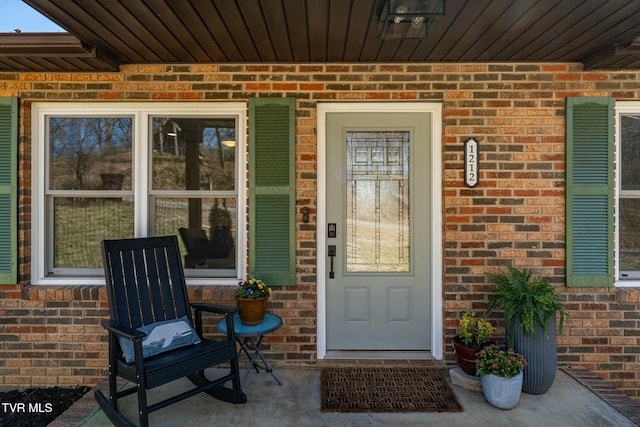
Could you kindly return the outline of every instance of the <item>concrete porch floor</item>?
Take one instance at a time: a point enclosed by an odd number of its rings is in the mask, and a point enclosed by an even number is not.
[[[221,402],[202,393],[153,413],[150,417],[151,426],[186,426],[191,427],[211,425],[228,426],[239,425],[248,426],[406,426],[443,425],[448,427],[493,425],[498,426],[617,426],[640,426],[640,403],[636,402],[584,369],[559,369],[553,387],[543,395],[522,394],[518,407],[511,410],[496,409],[486,402],[482,393],[451,384],[448,374],[447,379],[464,412],[455,413],[321,413],[320,368],[276,368],[274,372],[284,382],[280,387],[268,373],[251,373],[245,386],[248,402],[242,406]],[[90,392],[50,425],[50,427],[84,426],[91,427],[112,426],[99,407]],[[187,380],[180,380],[150,391],[151,402],[191,386]],[[127,414],[132,417],[137,411],[136,396],[129,396],[120,403]]]

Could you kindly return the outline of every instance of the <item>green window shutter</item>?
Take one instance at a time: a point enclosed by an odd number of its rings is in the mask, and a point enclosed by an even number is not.
[[[566,256],[567,286],[612,286],[614,282],[614,146],[613,140],[614,124],[614,98],[587,97],[585,98],[567,98],[566,134],[567,138],[566,237]]]
[[[17,284],[17,161],[17,140],[18,106],[17,98],[0,98],[0,284]]]
[[[249,152],[250,202],[250,255],[251,275],[262,280],[269,285],[295,285],[295,126],[295,100],[290,98],[284,99],[257,98],[250,100],[250,147]]]

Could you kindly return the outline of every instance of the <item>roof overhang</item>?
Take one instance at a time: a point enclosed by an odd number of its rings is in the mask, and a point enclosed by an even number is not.
[[[640,0],[592,0],[586,1],[558,0],[446,0],[444,13],[427,17],[428,31],[423,38],[385,38],[379,36],[380,17],[388,6],[385,0],[174,1],[22,0],[69,32],[34,34],[0,34],[0,70],[37,71],[112,71],[124,64],[219,63],[350,63],[403,62],[426,63],[459,62],[527,63],[572,62],[584,64],[586,69],[640,69]],[[417,0],[391,0],[399,3]]]
[[[98,70],[103,71],[109,70],[113,71],[118,69],[118,63],[94,46],[89,46],[76,37],[68,33],[0,33],[0,63],[13,64],[16,70],[33,71],[47,71],[56,70],[64,64],[70,67],[77,67],[84,71]]]

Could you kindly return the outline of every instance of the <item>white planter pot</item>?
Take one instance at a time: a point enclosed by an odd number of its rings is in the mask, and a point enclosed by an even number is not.
[[[481,375],[481,379],[482,389],[486,399],[492,405],[501,409],[510,409],[516,406],[519,401],[522,389],[523,377],[523,373],[522,372],[511,378],[507,378],[490,374]]]

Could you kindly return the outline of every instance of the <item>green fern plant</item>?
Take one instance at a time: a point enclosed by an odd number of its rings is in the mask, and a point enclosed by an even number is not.
[[[519,315],[521,327],[524,334],[530,333],[535,341],[536,338],[535,327],[536,322],[544,327],[554,315],[559,314],[559,333],[562,334],[565,319],[568,315],[568,310],[559,301],[560,295],[556,293],[554,287],[546,280],[539,276],[533,277],[531,272],[525,268],[520,270],[507,263],[508,273],[485,273],[495,285],[492,289],[493,294],[491,295],[486,316],[490,315],[496,308],[504,310],[506,327],[509,334],[508,339],[512,344],[514,337],[514,324],[516,316]],[[545,333],[548,339],[548,330],[545,328]]]

